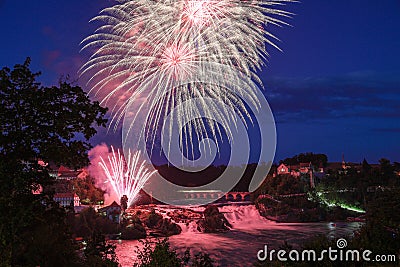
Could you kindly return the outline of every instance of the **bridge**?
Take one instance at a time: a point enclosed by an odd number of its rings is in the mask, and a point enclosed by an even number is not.
[[[220,191],[216,190],[184,190],[186,191],[181,191],[184,195],[186,200],[187,199],[213,199],[217,200],[234,201],[250,201],[251,199],[251,193],[249,192],[232,192],[224,193]]]
[[[225,200],[230,201],[250,201],[251,199],[251,197],[250,192],[229,192],[225,194]]]

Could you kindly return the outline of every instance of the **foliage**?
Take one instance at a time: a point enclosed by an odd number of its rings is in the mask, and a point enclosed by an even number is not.
[[[191,266],[194,267],[212,267],[214,262],[207,253],[204,253],[200,252],[196,254],[195,253],[193,261],[192,262]]]
[[[128,207],[128,197],[125,195],[123,195],[120,200],[122,210],[125,211]]]
[[[79,178],[73,180],[72,183],[73,189],[75,193],[79,196],[82,204],[98,204],[104,202],[104,195],[105,191],[97,187],[96,186],[95,178],[89,175],[82,178],[77,177]]]
[[[400,197],[399,199],[400,189],[391,189],[393,190],[379,191],[375,192],[369,197],[368,201],[366,219],[366,223],[354,239],[354,243],[361,247],[366,247],[375,253],[396,254],[400,257],[400,213],[398,212],[400,209]]]
[[[11,196],[3,195],[0,198],[1,213],[0,236],[1,243],[0,250],[0,266],[36,266],[40,263],[40,266],[79,266],[80,262],[68,228],[64,221],[65,215],[64,209],[59,208],[57,204],[45,198],[40,198],[30,193],[20,192],[15,186]],[[26,173],[13,173],[11,177],[9,172],[7,176],[11,181],[19,179],[29,178]],[[4,169],[0,167],[0,177],[3,178],[5,174]],[[12,168],[10,169],[16,170],[16,166],[7,166]]]
[[[32,73],[29,67],[30,61],[29,57],[22,65],[16,64],[14,69],[4,68],[0,71],[0,97],[1,101],[0,110],[1,131],[0,142],[0,150],[3,155],[11,156],[23,160],[41,159],[46,162],[60,163],[72,167],[88,166],[89,161],[86,153],[92,146],[88,141],[97,132],[94,125],[105,126],[107,120],[103,118],[106,112],[105,108],[100,107],[99,102],[91,102],[84,91],[78,86],[74,86],[64,81],[60,82],[59,86],[43,87],[35,80],[40,73]]]
[[[348,242],[347,250],[357,250],[361,251],[365,249],[372,251],[373,255],[395,255],[398,259],[400,256],[400,214],[392,211],[395,210],[400,210],[400,200],[398,196],[400,192],[398,189],[387,191],[378,191],[368,200],[366,222],[355,234],[354,237],[345,237]],[[304,244],[301,249],[312,249],[316,251],[318,256],[321,251],[330,247],[336,248],[336,241],[325,236],[317,236]],[[299,264],[295,266],[348,266],[348,264],[341,265],[337,262],[333,262],[327,259],[315,263]],[[375,265],[371,262],[367,264],[365,262],[359,266],[381,266],[380,264]],[[358,266],[358,264],[350,264],[350,266]]]
[[[348,244],[347,248],[360,250],[365,249],[372,251],[375,255],[379,254],[384,255],[396,255],[397,259],[400,255],[400,214],[392,211],[396,210],[400,210],[400,206],[399,189],[391,189],[393,190],[382,191],[378,191],[369,196],[368,199],[366,219],[366,223],[356,232],[353,238],[347,236]],[[304,249],[312,248],[318,251],[325,249],[330,246],[335,247],[334,240],[331,240],[324,236],[320,236],[311,240],[305,244]],[[333,266],[331,262],[325,261],[322,266]]]
[[[77,216],[73,216],[69,223],[72,227],[73,231],[76,236],[83,237],[87,241],[87,245],[84,251],[85,259],[85,266],[102,266],[106,267],[110,266],[118,266],[118,261],[115,252],[115,246],[107,243],[104,234],[115,234],[119,232],[119,228],[117,224],[101,216],[91,207],[85,209]]]
[[[280,163],[283,163],[287,165],[297,165],[301,163],[306,163],[311,162],[313,166],[318,167],[321,165],[324,167],[328,166],[327,165],[328,159],[326,155],[324,154],[315,154],[311,152],[306,152],[308,153],[301,153],[290,158],[286,158],[286,159],[280,161]]]
[[[81,212],[78,216],[74,216],[73,220],[71,224],[72,225],[74,234],[78,236],[82,237],[86,239],[91,237],[96,231],[100,231],[104,234],[115,234],[119,232],[119,226],[117,223],[113,222],[107,218],[99,215],[92,207],[90,207],[81,211]]]
[[[345,237],[348,243],[346,248],[350,250],[355,250],[362,251],[366,249],[370,250],[375,255],[395,255],[398,259],[400,256],[400,214],[392,211],[400,210],[400,206],[399,189],[392,189],[390,190],[374,192],[368,199],[366,222],[357,232],[355,232],[353,237],[349,236]],[[382,266],[381,264],[370,262],[341,262],[337,261],[333,262],[326,257],[324,261],[312,262],[286,262],[283,266]],[[312,249],[316,251],[317,255],[321,255],[321,251],[331,247],[336,249],[336,240],[330,238],[325,235],[319,235],[303,243],[301,250]],[[260,263],[255,266],[282,266],[282,262],[274,261],[276,262]],[[397,266],[389,263],[385,266]]]
[[[272,175],[268,175],[261,186],[256,192],[256,195],[262,194],[279,195],[298,194],[307,192],[308,188],[308,181],[294,177],[290,175],[280,175],[274,178]]]
[[[182,258],[179,257],[176,251],[171,249],[169,243],[167,239],[157,240],[155,244],[154,249],[152,249],[152,244],[146,240],[145,242],[141,241],[143,245],[142,250],[137,251],[138,256],[137,257],[141,263],[133,265],[139,267],[159,267],[163,266],[178,267],[182,266],[188,262],[187,253],[184,254],[186,255]]]
[[[181,267],[185,266],[200,267],[212,267],[214,262],[207,253],[199,253],[195,254],[193,260],[188,249],[185,251],[183,256],[181,257],[177,254],[176,250],[171,249],[170,245],[167,238],[162,240],[158,240],[153,244],[147,240],[145,241],[141,241],[143,248],[137,251],[139,262],[134,264],[135,267],[162,267],[166,266],[171,267]]]
[[[360,168],[350,168],[349,170],[330,173],[328,177],[322,180],[318,187],[319,187],[319,191],[329,191],[330,193],[324,195],[330,202],[348,203],[359,208],[364,209],[367,207],[367,203],[369,196],[373,195],[373,191],[397,188],[400,186],[400,177],[395,174],[396,167],[396,163],[391,164],[389,160],[383,158],[378,162],[380,162],[379,166],[372,167],[364,158]]]
[[[281,221],[292,222],[304,222],[326,220],[343,220],[350,216],[354,216],[354,213],[339,208],[329,207],[326,202],[339,204],[353,203],[357,207],[360,201],[357,192],[341,192],[340,194],[334,186],[329,187],[323,183],[319,184],[315,189],[309,188],[308,182],[302,179],[288,175],[279,175],[275,177],[269,175],[259,189],[255,192],[256,200],[256,205],[262,214],[270,218],[274,218]],[[257,199],[258,195],[266,194],[271,195],[275,200],[266,197]],[[282,195],[292,195],[289,197],[282,197]]]
[[[32,194],[32,190],[37,190],[41,185],[44,189],[55,181],[49,176],[46,168],[38,164],[38,158],[46,162],[52,161],[57,165],[64,165],[77,168],[88,164],[87,151],[91,147],[89,140],[96,132],[95,126],[104,126],[107,120],[103,117],[107,111],[96,102],[91,102],[87,96],[80,87],[71,85],[67,82],[60,82],[59,86],[45,87],[41,86],[36,79],[40,73],[32,73],[29,68],[30,58],[23,65],[15,65],[13,70],[4,67],[0,72],[0,189],[1,193],[0,198],[0,253],[2,266],[75,266],[83,264],[78,257],[66,221],[66,212],[53,201],[51,195],[44,194]]]
[[[386,159],[381,159],[378,165],[370,165],[365,158],[360,165],[344,170],[331,171],[326,178],[322,179],[314,190],[308,190],[307,197],[315,204],[323,208],[318,211],[321,215],[325,211],[326,220],[344,220],[347,216],[355,217],[360,215],[338,207],[330,207],[324,204],[343,206],[349,206],[366,210],[366,222],[353,236],[345,237],[348,242],[347,248],[361,250],[368,249],[376,255],[395,255],[400,259],[400,213],[396,211],[400,210],[400,178],[396,173],[400,168],[398,163],[392,163]],[[293,213],[296,207],[308,207],[299,198],[293,197],[291,201],[281,198],[279,204],[269,198],[258,199],[257,204],[263,215],[275,212],[278,214]],[[327,260],[316,262],[287,262],[283,263],[278,261],[270,262],[256,263],[256,266],[382,266],[379,264],[358,262],[354,263],[334,262]],[[303,244],[302,249],[313,249],[319,253],[330,246],[336,248],[336,241],[326,236],[317,236]],[[276,194],[283,191],[278,188],[288,188],[279,184],[285,180],[279,177],[268,177],[256,194]],[[296,179],[292,178],[292,182],[296,183]]]
[[[84,252],[86,259],[86,266],[95,266],[114,267],[112,266],[119,267],[118,260],[115,253],[115,245],[110,244],[105,241],[105,237],[101,232],[96,230],[92,233],[91,237],[87,240],[87,244],[86,248]]]

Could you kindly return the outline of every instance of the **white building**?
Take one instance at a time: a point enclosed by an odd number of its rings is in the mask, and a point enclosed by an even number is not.
[[[59,203],[61,206],[66,207],[71,205],[71,201],[72,202],[74,207],[76,206],[80,206],[80,200],[79,196],[75,193],[56,193],[53,198],[54,201]]]

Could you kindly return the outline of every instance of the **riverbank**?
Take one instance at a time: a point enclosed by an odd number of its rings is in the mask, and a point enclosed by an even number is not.
[[[256,201],[255,205],[262,216],[270,220],[278,222],[287,223],[323,222],[340,221],[345,221],[350,217],[355,218],[361,215],[362,213],[356,211],[345,209],[339,206],[328,206],[317,202],[311,201],[304,196],[299,196],[294,198],[288,198],[278,201],[274,199],[263,198]]]

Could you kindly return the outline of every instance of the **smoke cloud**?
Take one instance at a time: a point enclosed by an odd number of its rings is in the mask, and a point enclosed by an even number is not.
[[[91,176],[95,178],[96,182],[96,186],[106,191],[104,205],[109,205],[115,200],[118,204],[120,201],[117,196],[103,171],[99,163],[102,157],[108,165],[108,156],[111,156],[112,154],[109,148],[106,143],[102,143],[94,147],[88,153],[90,161],[90,164],[88,168],[88,171]]]

